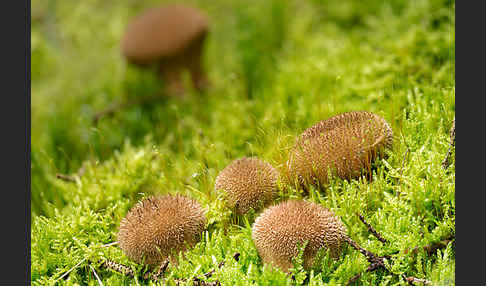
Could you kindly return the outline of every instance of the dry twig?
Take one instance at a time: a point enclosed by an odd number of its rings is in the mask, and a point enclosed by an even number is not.
[[[68,175],[59,173],[56,173],[56,178],[60,179],[67,182],[75,182],[76,180],[75,176]]]
[[[76,182],[76,177],[81,178],[85,172],[86,170],[86,166],[87,162],[84,162],[80,168],[78,170],[75,175],[69,175],[60,173],[56,173],[56,178],[60,179],[67,182]]]
[[[370,264],[366,271],[366,272],[370,272],[374,271],[378,269],[383,269],[390,273],[395,274],[385,266],[385,259],[391,259],[390,255],[379,256],[363,248],[355,242],[349,237],[346,237],[346,242],[365,256]],[[410,285],[415,285],[414,283],[430,284],[431,282],[427,280],[414,277],[408,277],[401,273],[400,277],[406,282]],[[444,241],[430,245],[422,247],[429,253],[433,252],[439,248],[445,247],[452,240],[442,240]],[[387,242],[370,224],[365,221],[363,217],[359,214],[357,214],[362,222],[367,226],[369,231],[383,243]],[[349,285],[357,281],[361,277],[362,273],[359,273],[349,279],[346,285]],[[416,253],[421,247],[417,247],[412,250],[412,253]],[[405,253],[408,253],[408,250],[405,250]]]
[[[367,227],[369,232],[371,232],[378,240],[384,244],[386,244],[388,241],[369,224],[364,218],[361,214],[357,213],[358,216],[362,223],[363,222]]]
[[[134,277],[135,276],[135,272],[129,267],[125,265],[109,260],[103,260],[101,264],[101,266],[112,270],[122,274],[126,276]]]
[[[144,276],[144,278],[145,280],[150,279],[155,281],[159,280],[165,272],[169,264],[169,259],[166,259],[157,269],[156,271],[152,272],[147,272]]]
[[[208,285],[206,286],[215,285],[220,285],[220,282],[218,281],[210,282],[206,282],[197,277],[193,277],[194,285]],[[216,269],[212,269],[212,270],[202,275],[206,278],[208,278],[210,277],[215,273]],[[233,256],[233,260],[234,258],[237,262],[239,259],[240,253],[236,252]],[[221,261],[218,265],[218,269],[220,269],[225,263],[225,261]]]
[[[346,242],[355,249],[357,250],[365,256],[370,264],[371,265],[367,268],[366,272],[371,272],[381,268],[391,272],[390,270],[386,268],[384,261],[385,258],[391,258],[388,256],[379,256],[365,249],[360,246],[350,238],[346,236]],[[354,276],[350,279],[348,281],[347,285],[349,285],[359,279],[361,275],[361,273]]]
[[[451,241],[452,243],[453,236],[438,242],[437,242],[421,247],[416,247],[410,250],[411,249],[405,249],[404,252],[405,254],[409,253],[416,254],[418,253],[420,249],[422,249],[429,254],[431,254],[435,253],[437,249],[445,248]]]

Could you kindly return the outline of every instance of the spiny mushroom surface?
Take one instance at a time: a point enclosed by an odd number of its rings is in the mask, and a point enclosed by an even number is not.
[[[230,208],[234,209],[237,214],[241,215],[246,213],[252,208],[255,210],[259,210],[276,198],[278,194],[277,189],[277,185],[278,173],[272,165],[255,157],[243,157],[243,158],[235,160],[221,171],[215,181],[215,191],[222,190],[226,193],[227,204]]]
[[[195,245],[199,241],[201,234],[205,228],[206,220],[204,212],[199,203],[194,200],[181,195],[166,195],[162,196],[154,196],[148,197],[135,205],[126,215],[121,221],[118,236],[119,246],[129,258],[140,264],[144,260],[145,264],[152,266],[158,266],[168,257],[186,249],[186,245],[191,246]]]
[[[122,53],[128,61],[138,65],[157,65],[161,76],[168,85],[168,91],[182,92],[182,72],[186,69],[190,72],[195,88],[201,89],[207,80],[203,70],[201,60],[203,44],[209,29],[208,19],[204,14],[195,8],[178,4],[170,4],[148,9],[136,17],[132,22],[128,24],[121,42]]]
[[[335,116],[319,122],[306,130],[299,137],[291,152],[287,163],[288,179],[292,182],[296,182],[304,187],[309,184],[327,185],[329,176],[337,176],[344,179],[351,179],[357,177],[364,171],[369,171],[372,161],[384,154],[383,149],[392,149],[393,139],[393,133],[389,124],[382,118],[375,114],[364,111],[352,111]]]
[[[303,265],[306,270],[313,266],[318,251],[322,248],[329,249],[331,257],[337,259],[341,252],[342,245],[345,241],[346,235],[346,229],[344,225],[336,215],[326,208],[318,204],[310,202],[297,200],[289,200],[268,208],[256,219],[252,229],[252,238],[258,252],[264,263],[272,264],[277,267],[286,272],[293,266],[291,259],[297,257],[300,248],[306,241],[308,242],[303,254]]]

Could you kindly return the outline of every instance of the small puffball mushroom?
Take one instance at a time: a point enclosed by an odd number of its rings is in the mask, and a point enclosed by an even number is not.
[[[235,160],[221,171],[215,181],[215,191],[222,190],[225,192],[228,206],[235,210],[236,214],[241,215],[246,213],[251,209],[258,211],[276,198],[278,194],[277,185],[278,173],[274,167],[268,163],[261,160],[255,157],[243,157],[243,158]]]
[[[129,258],[138,263],[144,262],[151,267],[159,266],[165,259],[185,250],[187,246],[193,246],[200,240],[201,234],[205,230],[206,220],[204,212],[199,203],[194,200],[181,195],[167,195],[163,196],[154,196],[148,197],[136,204],[126,215],[121,221],[118,236],[118,242],[120,247]]]
[[[313,266],[318,251],[322,248],[329,249],[331,258],[337,259],[341,252],[343,243],[346,242],[346,228],[339,218],[332,212],[326,208],[318,204],[305,201],[293,200],[289,200],[265,209],[255,221],[252,227],[252,238],[258,252],[264,263],[271,264],[286,272],[293,266],[292,259],[298,256],[300,246],[307,242],[303,255],[303,265],[306,270]]]
[[[288,179],[292,182],[296,181],[305,188],[309,184],[319,184],[324,186],[328,184],[328,176],[337,176],[343,179],[357,178],[363,171],[368,171],[373,161],[384,154],[383,149],[392,149],[393,139],[393,133],[389,124],[382,118],[375,114],[364,111],[352,111],[321,121],[304,131],[299,137],[291,152],[287,165]]]
[[[173,4],[152,8],[140,14],[127,26],[121,42],[122,55],[130,62],[140,66],[157,65],[159,73],[167,87],[167,92],[174,94],[179,94],[183,92],[182,71],[188,70],[194,85],[200,91],[207,82],[206,76],[201,63],[204,41],[208,32],[208,18],[195,8],[177,4]]]

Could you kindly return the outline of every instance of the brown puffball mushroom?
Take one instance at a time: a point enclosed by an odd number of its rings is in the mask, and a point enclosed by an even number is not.
[[[180,94],[184,91],[182,79],[182,71],[188,70],[195,88],[200,90],[208,83],[202,64],[203,45],[209,29],[208,20],[203,13],[192,7],[176,4],[170,4],[149,9],[139,15],[127,26],[121,42],[122,55],[130,62],[140,66],[147,66],[156,65],[166,87],[166,91],[171,94]]]
[[[292,259],[297,257],[300,248],[306,241],[308,242],[304,250],[303,257],[303,265],[306,270],[313,266],[317,253],[321,248],[329,249],[331,258],[337,259],[341,253],[343,243],[346,242],[346,228],[339,218],[332,212],[326,208],[318,204],[310,202],[298,200],[289,200],[270,207],[264,210],[255,221],[252,227],[252,239],[257,250],[264,263],[271,264],[285,272],[293,267]]]
[[[181,195],[166,195],[162,196],[154,196],[148,197],[136,204],[126,215],[121,221],[118,236],[118,242],[120,247],[127,256],[132,260],[138,263],[144,263],[152,267],[158,266],[167,258],[172,258],[177,255],[179,251],[185,251],[187,246],[193,246],[201,239],[201,233],[205,230],[206,220],[204,211],[198,202],[194,200]]]
[[[277,187],[278,172],[272,165],[255,157],[243,157],[243,158],[235,160],[220,172],[215,181],[215,191],[221,190],[225,191],[227,203],[230,208],[234,209],[236,214],[241,215],[246,213],[251,209],[258,211],[276,198],[278,194]]]
[[[327,186],[329,176],[337,176],[343,179],[350,179],[358,177],[364,171],[370,171],[371,164],[376,158],[385,155],[384,149],[391,149],[393,142],[393,133],[389,124],[382,118],[375,114],[364,111],[352,111],[335,116],[319,122],[306,130],[299,136],[290,154],[287,164],[287,176],[291,183],[295,182],[305,188],[309,184]]]

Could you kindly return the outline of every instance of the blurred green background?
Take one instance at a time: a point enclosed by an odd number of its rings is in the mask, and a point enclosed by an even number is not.
[[[373,198],[357,195],[364,189],[338,181],[336,189],[351,189],[357,201],[345,202],[351,198],[341,192],[320,199],[349,221],[347,227],[359,228],[359,222],[352,217],[356,206],[366,206],[375,223],[386,223],[381,211],[387,208],[394,209],[389,219],[390,228],[381,229],[396,238],[409,232],[398,220],[420,218],[409,225],[425,226],[435,235],[424,239],[430,241],[454,229],[455,198],[454,165],[447,171],[441,170],[440,164],[448,148],[448,132],[455,113],[455,2],[440,0],[367,1],[357,0],[313,0],[287,1],[275,0],[177,1],[198,7],[210,17],[211,29],[205,45],[204,63],[212,86],[204,94],[190,91],[184,99],[166,98],[156,103],[133,106],[102,119],[96,125],[91,122],[94,114],[113,103],[155,94],[164,85],[153,73],[127,64],[121,56],[120,42],[126,23],[140,11],[169,1],[129,0],[125,1],[97,0],[76,1],[32,0],[31,53],[31,139],[31,207],[33,226],[33,280],[58,276],[76,263],[59,260],[62,252],[51,251],[44,240],[55,238],[41,232],[40,226],[52,230],[63,221],[59,217],[70,216],[75,209],[81,217],[93,211],[103,217],[123,198],[122,209],[105,228],[110,230],[109,238],[113,239],[120,216],[144,193],[154,189],[160,193],[179,191],[196,197],[209,207],[218,196],[213,190],[215,177],[230,161],[243,156],[259,156],[279,168],[285,163],[287,150],[291,147],[297,134],[318,121],[350,110],[367,110],[383,116],[392,126],[396,140],[393,154],[378,171],[381,175],[374,184]],[[422,257],[424,266],[403,263],[403,269],[439,280],[454,274],[453,258],[448,257],[442,267]],[[56,173],[75,174],[84,162],[89,166],[85,174],[75,184],[56,179]],[[382,274],[371,274],[366,285],[393,285],[401,281]],[[367,264],[362,262],[335,273],[338,284]],[[406,211],[390,203],[385,192],[403,192],[406,199],[392,202],[401,205]],[[416,245],[423,232],[419,232],[393,246]],[[93,277],[81,271],[78,283],[96,285]],[[334,281],[321,272],[317,284]],[[396,183],[397,176],[406,182],[404,186]],[[51,261],[45,258],[48,252],[55,256]],[[85,225],[79,221],[75,224],[82,229]]]

